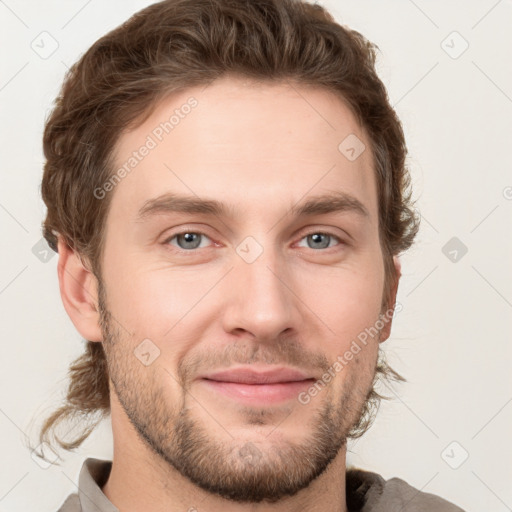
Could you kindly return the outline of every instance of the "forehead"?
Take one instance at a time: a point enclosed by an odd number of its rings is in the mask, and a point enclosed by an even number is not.
[[[377,216],[376,189],[372,156],[367,136],[344,101],[329,91],[289,82],[259,83],[247,79],[230,77],[217,80],[207,86],[194,87],[171,95],[162,100],[144,123],[121,136],[115,149],[115,171],[122,175],[113,188],[111,210],[127,220],[134,219],[145,202],[168,192],[221,200],[233,211],[250,215],[278,215],[304,197],[339,191],[355,197],[361,201],[372,216]]]

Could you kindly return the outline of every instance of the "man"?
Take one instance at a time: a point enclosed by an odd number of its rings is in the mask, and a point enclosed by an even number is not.
[[[377,474],[346,467],[347,438],[361,436],[370,424],[380,396],[373,389],[378,377],[401,379],[380,357],[379,344],[389,338],[400,272],[398,255],[412,244],[418,225],[412,212],[403,131],[374,68],[375,50],[361,35],[337,24],[323,8],[291,0],[169,0],[150,6],[95,43],[70,71],[44,133],[45,167],[42,192],[48,211],[44,226],[45,238],[59,254],[58,276],[64,307],[87,344],[85,354],[71,366],[67,402],[44,423],[40,439],[50,445],[49,434],[59,422],[73,417],[112,416],[114,461],[86,459],[79,478],[79,492],[69,496],[60,511],[303,511],[462,510],[439,497],[418,491],[397,477],[387,481]],[[65,449],[77,448],[95,426],[84,421],[84,433],[72,441],[56,440]]]

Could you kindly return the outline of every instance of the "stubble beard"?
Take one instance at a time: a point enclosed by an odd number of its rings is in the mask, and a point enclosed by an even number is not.
[[[194,403],[187,395],[187,382],[183,383],[180,404],[170,405],[166,395],[166,387],[158,384],[154,377],[160,371],[170,373],[162,367],[158,370],[143,366],[134,356],[130,341],[115,325],[112,316],[105,306],[104,295],[99,305],[105,352],[110,379],[118,399],[126,415],[140,437],[157,457],[204,491],[238,503],[276,502],[288,496],[293,496],[310,485],[315,479],[324,473],[346,443],[351,428],[360,421],[364,409],[365,401],[371,389],[371,379],[362,390],[355,371],[348,373],[340,396],[334,401],[331,387],[323,390],[324,397],[314,397],[310,403],[318,407],[308,424],[311,432],[300,442],[294,442],[281,435],[286,427],[286,417],[269,435],[265,443],[236,438],[227,432],[222,441],[210,433],[207,426],[195,417],[189,403]],[[252,414],[248,407],[242,416],[248,424],[268,425],[263,408]],[[297,402],[294,407],[307,407]]]

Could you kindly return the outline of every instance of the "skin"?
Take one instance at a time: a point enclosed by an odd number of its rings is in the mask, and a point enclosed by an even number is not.
[[[213,391],[198,376],[239,364],[293,366],[317,380],[360,333],[378,321],[384,291],[384,265],[379,239],[376,183],[368,138],[344,102],[326,90],[286,82],[261,84],[233,76],[168,96],[142,125],[122,135],[116,148],[116,162],[120,167],[158,125],[192,96],[199,104],[115,187],[107,220],[101,284],[62,240],[59,245],[59,278],[63,305],[83,338],[103,343],[109,366],[114,447],[113,468],[103,491],[120,511],[141,512],[205,510],[209,512],[327,510],[345,512],[346,435],[358,419],[374,376],[379,343],[389,338],[391,321],[306,405],[295,399],[255,406],[244,404]],[[137,212],[148,200],[167,192],[218,200],[231,208],[233,216],[166,212],[137,221]],[[366,217],[351,210],[298,218],[289,213],[294,204],[327,192],[343,192],[357,199],[369,213]],[[340,142],[353,132],[368,148],[352,162],[337,149]],[[263,252],[250,264],[235,250],[248,237],[255,239]],[[150,352],[159,356],[147,367],[133,353],[144,339],[151,339]],[[192,249],[177,232],[200,233],[200,247]],[[334,235],[315,242],[306,236],[316,233]],[[389,291],[389,307],[394,306],[396,287]],[[257,245],[243,246],[254,256]]]

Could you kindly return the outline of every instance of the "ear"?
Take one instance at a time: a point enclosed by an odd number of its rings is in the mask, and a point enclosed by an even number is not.
[[[60,292],[64,307],[74,326],[85,339],[91,341],[102,341],[102,335],[99,321],[97,280],[93,273],[85,267],[77,254],[65,243],[63,239],[59,236],[58,247],[59,260],[58,265],[58,273]]]
[[[393,256],[393,263],[394,265],[396,278],[390,291],[387,308],[383,313],[383,321],[385,322],[380,334],[380,342],[386,341],[390,336],[393,317],[388,314],[395,309],[396,303],[396,298],[398,287],[399,282],[401,275],[401,264],[399,260],[398,256]]]

